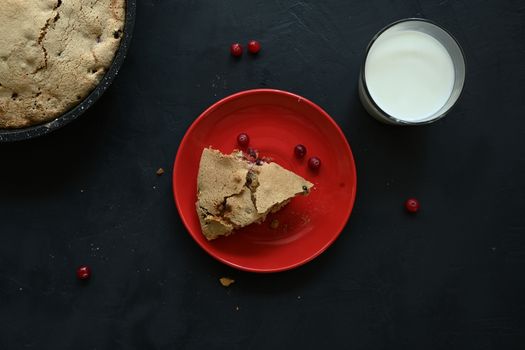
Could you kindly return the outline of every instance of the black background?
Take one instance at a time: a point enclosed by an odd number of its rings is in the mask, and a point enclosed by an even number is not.
[[[0,145],[0,349],[234,348],[261,348],[438,349],[525,349],[525,181],[525,4],[524,0],[474,1],[330,0],[326,1],[244,0],[203,1],[139,0],[133,42],[120,74],[102,99],[79,120],[53,134],[32,141]],[[257,87],[279,88],[297,93],[321,105],[340,124],[355,154],[358,177],[357,201],[348,225],[333,246],[313,262],[289,272],[267,275],[239,272],[219,263],[202,251],[185,231],[174,206],[171,185],[171,169],[178,144],[189,125],[208,105],[234,92]],[[412,16],[425,17],[441,23],[458,38],[467,55],[467,80],[461,101],[448,117],[430,126],[403,128],[382,125],[366,114],[357,97],[357,80],[364,50],[373,33],[394,20]],[[262,41],[261,55],[234,61],[228,53],[232,41],[245,43],[252,38]],[[414,218],[403,213],[402,202],[411,195],[421,199],[422,211]],[[85,285],[75,279],[75,268],[84,263],[93,269],[92,279]],[[217,282],[219,277],[231,276],[237,282],[227,289]],[[154,172],[161,166],[168,171],[159,178]]]

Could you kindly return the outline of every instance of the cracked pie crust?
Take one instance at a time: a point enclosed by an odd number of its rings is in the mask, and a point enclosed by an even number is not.
[[[196,208],[203,234],[209,240],[229,235],[236,229],[264,221],[269,213],[278,211],[298,195],[308,195],[313,184],[301,177],[275,163],[254,163],[247,160],[241,151],[235,151],[229,155],[225,155],[214,149],[207,148],[202,151],[197,182],[197,197]]]
[[[46,122],[59,116],[80,102],[96,87],[110,65],[119,46],[125,19],[125,0],[2,0],[0,6],[0,128],[19,128]]]

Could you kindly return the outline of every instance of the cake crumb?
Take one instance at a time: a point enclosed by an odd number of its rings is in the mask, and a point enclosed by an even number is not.
[[[222,286],[227,287],[228,287],[236,281],[232,279],[227,277],[223,277],[219,279],[219,280]]]
[[[270,228],[272,229],[276,229],[278,228],[280,223],[279,222],[277,219],[273,219],[270,223]]]
[[[164,174],[165,172],[163,168],[161,167],[156,171],[156,175],[160,176]]]

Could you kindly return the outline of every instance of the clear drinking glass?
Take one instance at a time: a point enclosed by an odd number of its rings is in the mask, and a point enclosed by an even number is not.
[[[460,96],[464,85],[465,77],[465,59],[464,54],[457,40],[446,30],[429,20],[417,18],[409,18],[394,22],[381,30],[374,36],[368,45],[361,69],[359,80],[359,96],[363,105],[370,115],[382,122],[395,125],[418,125],[431,123],[445,116],[456,103]],[[367,85],[366,66],[370,51],[379,38],[387,38],[399,32],[413,31],[426,34],[437,40],[446,50],[451,57],[454,75],[451,92],[448,98],[441,108],[419,120],[407,120],[405,118],[387,113],[372,96]],[[415,104],[421,101],[414,101]]]

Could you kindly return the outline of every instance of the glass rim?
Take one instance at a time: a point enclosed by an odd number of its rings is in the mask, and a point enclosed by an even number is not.
[[[456,105],[462,95],[465,82],[464,78],[459,94],[453,104],[447,109],[435,117],[427,120],[417,121],[408,121],[396,118],[385,111],[377,104],[370,94],[366,81],[365,67],[369,52],[371,48],[376,41],[384,32],[398,24],[406,22],[425,22],[434,26],[444,31],[455,43],[459,49],[465,70],[467,70],[467,64],[465,54],[463,49],[459,42],[450,31],[433,21],[425,18],[411,17],[395,21],[381,28],[372,38],[369,42],[366,48],[364,58],[361,65],[361,70],[360,79],[363,85],[363,91],[368,99],[375,109],[377,109],[385,118],[398,125],[420,125],[429,124],[442,118]]]

